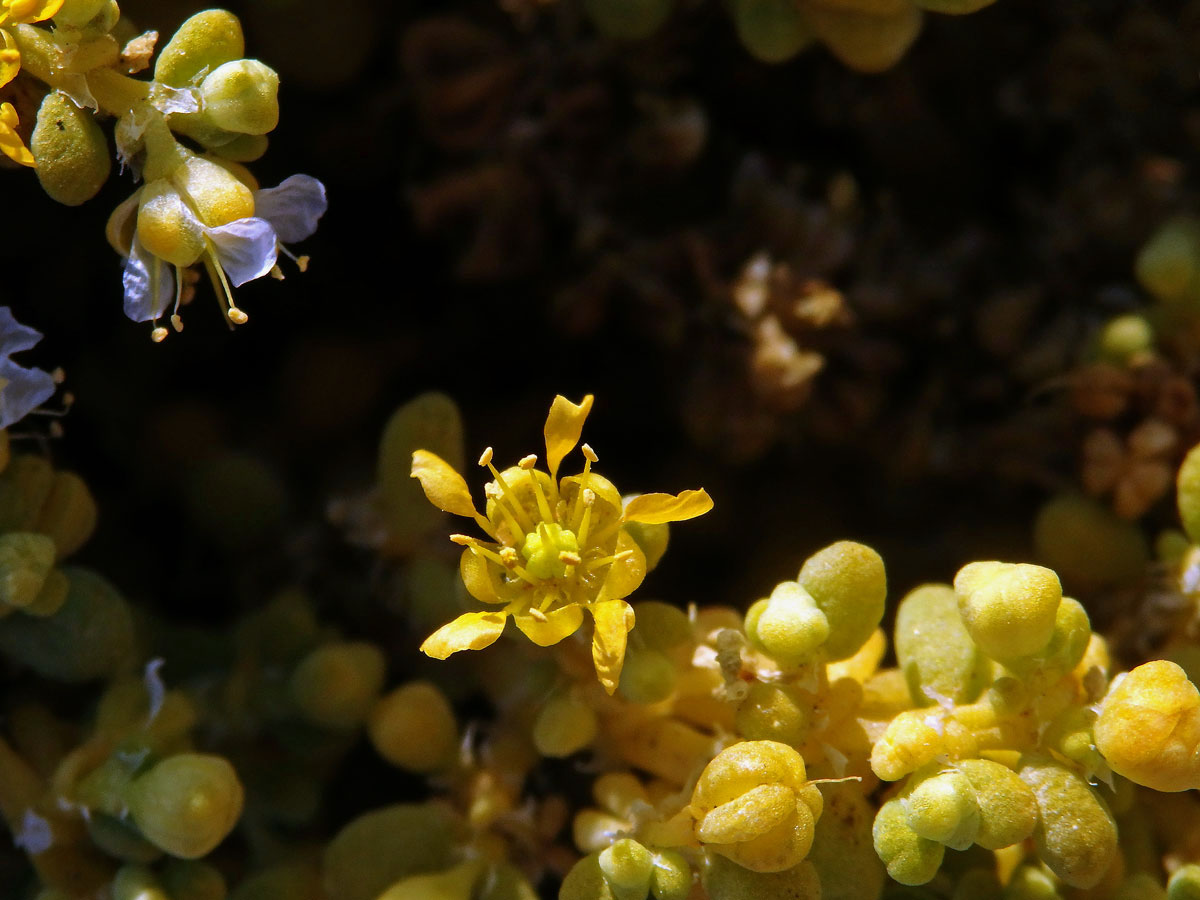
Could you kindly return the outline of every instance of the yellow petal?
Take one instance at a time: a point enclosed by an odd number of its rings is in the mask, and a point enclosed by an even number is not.
[[[595,623],[592,650],[594,664],[599,681],[609,695],[615,693],[623,665],[628,633],[635,625],[635,615],[632,607],[623,600],[609,600],[594,604],[591,608]]]
[[[597,602],[621,599],[631,594],[641,583],[645,576],[647,567],[644,553],[631,536],[622,530],[619,534],[614,550],[617,555],[626,554],[624,558],[618,559],[609,565],[605,572],[604,580],[596,597]]]
[[[14,107],[9,103],[1,103],[0,108],[0,152],[19,163],[31,167],[35,165],[33,156],[23,143],[20,137],[14,129],[17,124],[17,117]]]
[[[503,632],[506,620],[506,614],[502,612],[478,612],[464,614],[441,628],[424,641],[420,648],[426,655],[438,659],[445,659],[454,653],[463,650],[477,650],[485,648],[495,642]]]
[[[467,548],[460,558],[460,574],[467,590],[473,597],[485,603],[499,604],[506,602],[499,595],[493,566],[486,560]]]
[[[419,480],[427,498],[433,505],[444,511],[470,518],[477,516],[467,484],[461,475],[451,466],[437,455],[424,450],[417,450],[413,453],[411,475]]]
[[[63,4],[64,0],[14,0],[10,6],[10,13],[15,23],[29,24],[43,21],[51,18],[58,13]]]
[[[544,614],[546,621],[540,621],[531,615],[515,615],[514,620],[519,628],[531,641],[540,646],[551,646],[576,632],[582,623],[583,617],[582,609],[576,605],[570,605]]]
[[[710,497],[702,488],[698,490],[686,490],[677,495],[662,493],[643,494],[632,499],[625,508],[623,520],[627,522],[637,522],[645,524],[661,524],[694,518],[704,514],[712,509],[713,503]]]
[[[564,457],[574,449],[580,438],[583,425],[592,407],[594,398],[590,393],[577,405],[560,395],[556,396],[553,402],[544,427],[547,464],[551,477],[555,477],[559,465]]]
[[[14,39],[7,31],[0,29],[0,87],[4,87],[15,78],[20,69],[20,55]],[[11,104],[3,104],[11,109]],[[13,115],[15,126],[15,111]]]

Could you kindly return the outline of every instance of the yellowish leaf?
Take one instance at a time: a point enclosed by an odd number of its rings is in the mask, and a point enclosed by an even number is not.
[[[632,607],[623,600],[615,599],[596,603],[591,608],[595,624],[592,648],[593,661],[599,681],[610,696],[616,691],[623,665],[628,633],[635,625],[635,615]]]
[[[477,514],[466,482],[459,473],[439,456],[424,450],[416,450],[412,457],[412,477],[418,479],[428,500],[435,506],[444,511],[468,518],[475,518]]]
[[[528,614],[519,614],[514,616],[514,620],[519,629],[534,643],[542,647],[554,645],[577,631],[582,623],[583,615],[582,609],[577,605],[570,605],[544,614],[545,621],[539,621],[535,616]]]
[[[626,506],[623,517],[624,522],[636,522],[646,524],[661,524],[694,518],[704,514],[712,509],[713,503],[706,491],[700,490],[686,490],[677,495],[662,493],[643,494],[632,499]]]
[[[438,659],[445,659],[454,653],[463,650],[477,650],[485,648],[495,642],[503,632],[506,620],[506,614],[502,612],[477,612],[464,614],[441,628],[424,641],[420,648],[426,655]]]
[[[591,410],[595,398],[588,393],[578,405],[571,402],[561,395],[555,396],[544,427],[547,466],[552,477],[556,476],[557,470],[563,458],[574,449],[580,438],[584,423]]]

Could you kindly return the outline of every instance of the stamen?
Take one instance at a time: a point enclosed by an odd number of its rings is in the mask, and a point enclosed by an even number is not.
[[[580,546],[584,546],[588,536],[592,511],[595,503],[596,495],[590,488],[585,488],[579,492],[584,506],[584,510],[581,523],[577,532],[577,539]]]
[[[511,506],[511,511],[520,527],[520,533],[525,534],[534,530],[533,523],[516,497],[513,491],[499,472],[492,463],[492,447],[487,447],[480,459],[480,464],[488,468],[503,493],[503,499],[508,501]],[[502,499],[496,498],[497,506],[503,506]]]
[[[623,523],[623,519],[619,517],[602,528],[593,536],[592,541],[595,544],[600,544],[607,540]]]
[[[549,620],[542,610],[536,607],[530,607],[527,614],[532,618],[541,623],[545,623]]]
[[[599,460],[590,446],[585,443],[581,448],[585,457],[585,467],[579,478],[579,487],[576,499],[575,508],[572,514],[572,529],[578,533],[580,529],[580,520],[583,514],[581,510],[581,504],[584,500],[584,495],[589,487],[589,480],[591,464]]]
[[[234,306],[231,306],[227,314],[228,318],[233,324],[238,325],[245,324],[248,320],[248,316],[245,312]]]
[[[559,553],[558,560],[568,566],[578,566],[581,562],[581,558],[577,552],[566,550],[564,550]]]
[[[506,504],[502,502],[503,491],[494,483],[490,483],[484,487],[485,496],[495,501],[495,508],[499,511],[513,538],[514,543],[522,539],[526,532],[514,518]],[[489,534],[493,533],[489,529]]]
[[[173,328],[177,333],[183,331],[183,323],[181,317],[177,314],[171,314],[170,320]]]
[[[535,465],[538,457],[534,454],[529,454],[517,462],[519,467],[524,470],[531,470]]]
[[[626,550],[615,554],[590,561],[584,565],[585,571],[590,572],[607,565],[619,561],[632,557],[635,553],[631,550]]]
[[[493,457],[493,447],[488,446],[483,452],[480,457],[478,463],[479,467],[485,467],[490,463]]]
[[[285,276],[281,268],[276,264],[271,269],[268,274],[274,279],[280,281],[285,280]]]
[[[151,334],[151,340],[156,343],[160,343],[165,340],[168,335],[168,330],[164,327],[158,326],[153,328]]]
[[[513,569],[518,565],[519,559],[517,552],[513,547],[506,547],[501,548],[498,554],[503,565],[508,569]]]
[[[170,320],[174,329],[177,333],[182,331],[182,323],[179,314],[179,310],[183,299],[184,283],[184,272],[183,268],[175,265],[176,283],[175,302]]]
[[[552,512],[540,482],[535,471],[525,470],[529,472],[529,477],[533,484],[536,499],[540,515],[543,521],[550,522],[554,521]]]
[[[57,367],[50,373],[52,378],[52,379],[56,385],[60,385],[65,382],[66,375],[65,370],[61,367]]]
[[[311,258],[307,255],[296,256],[285,247],[282,243],[277,243],[278,250],[288,257],[296,264],[298,269],[302,274],[306,272]]]
[[[466,535],[458,534],[452,534],[449,539],[455,543],[469,548],[472,552],[482,556],[506,568],[531,585],[536,585],[537,581],[531,577],[523,567],[519,566],[508,567],[500,554],[485,547],[476,539]]]

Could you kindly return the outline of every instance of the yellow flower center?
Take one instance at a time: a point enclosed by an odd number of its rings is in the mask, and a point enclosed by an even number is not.
[[[580,562],[578,539],[574,532],[559,525],[539,522],[535,530],[526,535],[520,552],[527,562],[526,569],[533,577],[539,579],[562,578],[567,576],[569,567],[577,566]]]

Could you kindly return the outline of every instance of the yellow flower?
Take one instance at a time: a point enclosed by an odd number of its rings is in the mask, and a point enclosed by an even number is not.
[[[455,534],[450,538],[465,547],[459,569],[468,591],[477,599],[499,609],[464,614],[429,637],[420,648],[428,655],[442,660],[458,650],[486,648],[500,636],[510,616],[524,634],[539,646],[550,646],[579,630],[585,609],[594,618],[593,659],[599,680],[609,693],[614,693],[624,660],[627,635],[634,625],[634,610],[624,599],[641,584],[647,569],[643,552],[624,526],[631,523],[658,524],[689,519],[706,513],[713,504],[705,490],[639,495],[625,504],[613,483],[591,470],[598,457],[586,443],[582,448],[585,461],[582,473],[558,479],[559,464],[577,445],[594,397],[588,394],[578,406],[558,395],[552,404],[544,429],[548,473],[536,468],[536,456],[530,455],[501,473],[492,464],[492,449],[485,450],[479,462],[495,477],[485,488],[485,513],[477,511],[464,478],[440,457],[420,449],[413,454],[412,476],[419,480],[429,501],[442,510],[474,520],[491,541]]]
[[[63,0],[0,0],[0,26],[41,22],[55,15],[63,4]],[[15,130],[18,124],[17,114],[11,103],[1,103],[0,108],[0,152],[22,165],[34,167],[34,159]],[[20,71],[20,54],[14,39],[5,28],[0,27],[0,89],[12,81]]]

